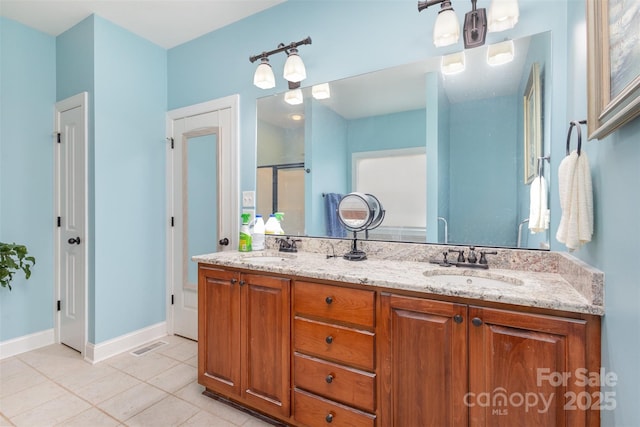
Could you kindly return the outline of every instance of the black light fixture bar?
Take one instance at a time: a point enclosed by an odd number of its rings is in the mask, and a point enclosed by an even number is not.
[[[448,5],[445,4],[444,6],[451,6],[451,4],[450,0],[426,0],[424,1],[418,1],[418,11],[420,12],[425,9],[426,9],[431,6],[442,3],[448,3]]]
[[[267,52],[263,52],[260,54],[249,57],[250,62],[253,63],[259,59],[266,58],[271,55],[285,51],[288,55],[288,50],[296,48],[299,46],[304,45],[311,44],[312,42],[311,38],[309,37],[304,39],[297,42],[293,42],[288,45],[285,45],[281,42],[276,49]]]

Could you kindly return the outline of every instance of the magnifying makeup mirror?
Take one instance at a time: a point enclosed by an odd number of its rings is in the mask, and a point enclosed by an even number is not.
[[[343,256],[348,260],[357,261],[366,259],[366,253],[357,249],[357,231],[365,231],[365,237],[368,238],[368,230],[374,229],[381,224],[385,216],[385,212],[379,200],[373,195],[364,193],[355,192],[345,195],[340,201],[337,210],[339,220],[346,229],[353,232],[353,242],[351,251]]]

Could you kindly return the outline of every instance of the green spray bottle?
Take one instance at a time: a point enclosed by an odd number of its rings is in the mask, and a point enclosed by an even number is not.
[[[241,252],[252,252],[252,239],[251,232],[249,226],[249,221],[251,217],[251,213],[241,213],[242,223],[239,235],[239,246],[238,250]]]

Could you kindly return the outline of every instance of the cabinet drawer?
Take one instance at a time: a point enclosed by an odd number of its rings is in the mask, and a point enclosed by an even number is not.
[[[294,348],[298,351],[347,364],[356,367],[374,371],[374,333],[367,331],[363,331],[336,325],[314,321],[297,317],[294,322]]]
[[[310,427],[326,427],[329,425],[359,427],[371,427],[375,426],[375,416],[370,414],[365,413],[310,394],[296,389],[294,395],[294,411],[296,420]]]
[[[296,353],[294,359],[294,382],[295,386],[348,405],[372,412],[375,412],[375,374],[354,369]]]
[[[318,317],[373,328],[375,315],[375,292],[371,291],[347,288],[301,281],[296,281],[294,288],[294,313]]]

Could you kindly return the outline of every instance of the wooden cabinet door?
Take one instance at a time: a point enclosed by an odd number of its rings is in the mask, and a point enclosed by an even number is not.
[[[287,417],[290,416],[290,288],[288,279],[244,273],[241,277],[241,287],[242,303],[241,307],[242,335],[242,394],[244,399],[253,406],[266,412]]]
[[[198,382],[211,390],[227,395],[240,396],[241,359],[240,334],[240,299],[239,274],[212,267],[206,267],[200,266],[199,271],[198,334]]]
[[[470,426],[517,427],[584,426],[586,422],[585,411],[579,409],[579,400],[575,408],[567,407],[573,397],[579,398],[585,394],[585,389],[577,375],[587,365],[585,357],[585,321],[487,308],[469,307],[469,367],[470,391],[466,401],[470,409]],[[567,374],[566,380],[560,379]]]
[[[453,303],[383,294],[381,298],[381,312],[379,342],[380,346],[381,381],[380,385],[381,407],[381,425],[398,427],[417,426],[425,427],[466,426],[468,419],[468,409],[464,404],[464,396],[467,391],[467,306]]]

